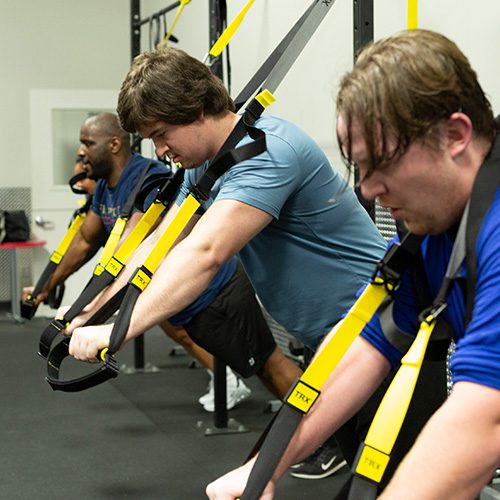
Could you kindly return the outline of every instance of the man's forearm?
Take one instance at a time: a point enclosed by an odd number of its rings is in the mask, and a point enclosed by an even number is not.
[[[415,444],[396,472],[394,477],[380,498],[384,500],[398,500],[402,498],[410,500],[430,500],[448,498],[456,500],[467,500],[476,498],[482,488],[491,478],[495,469],[500,465],[500,391],[476,384],[460,382],[455,387],[451,396],[425,426]]]
[[[212,258],[209,252],[192,245],[189,240],[184,240],[169,253],[155,272],[151,281],[147,287],[141,294],[134,308],[129,330],[126,337],[126,341],[143,333],[151,327],[181,311],[195,300],[205,290],[220,267],[220,263]]]
[[[362,338],[358,336],[324,385],[320,396],[309,412],[303,419],[294,436],[276,471],[274,479],[279,478],[291,464],[295,463],[308,456],[361,408],[380,384],[389,371],[389,364],[382,354]]]
[[[48,294],[58,285],[64,282],[69,276],[75,272],[87,261],[87,257],[93,250],[91,246],[85,243],[79,243],[78,246],[70,246],[68,250],[59,264],[43,289],[43,292]]]

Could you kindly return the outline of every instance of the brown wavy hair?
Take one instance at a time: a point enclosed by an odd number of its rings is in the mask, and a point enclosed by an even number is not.
[[[427,30],[412,30],[403,32],[370,44],[360,54],[353,69],[342,78],[337,98],[337,113],[343,117],[347,126],[348,134],[346,142],[341,149],[345,163],[352,167],[350,152],[353,120],[359,123],[369,154],[368,176],[376,168],[390,160],[403,154],[414,141],[421,140],[435,148],[440,148],[440,124],[454,112],[461,111],[471,119],[476,137],[493,139],[495,126],[490,103],[477,80],[477,76],[466,57],[455,44],[443,35]],[[390,138],[396,138],[396,149],[388,146]]]
[[[222,81],[213,74],[208,67],[182,50],[171,48],[164,48],[149,52],[142,53],[135,58],[120,90],[118,101],[117,111],[122,127],[133,134],[140,126],[158,120],[175,125],[189,124],[198,118],[202,112],[206,115],[220,115],[234,110],[234,105]]]

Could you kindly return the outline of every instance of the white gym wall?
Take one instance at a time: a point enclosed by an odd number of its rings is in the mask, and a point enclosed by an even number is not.
[[[40,140],[40,136],[50,137],[50,131],[40,132],[32,108],[39,106],[44,95],[81,95],[83,100],[94,94],[117,92],[130,64],[130,8],[128,0],[28,0],[17,2],[1,0],[0,40],[3,66],[0,78],[0,142],[2,154],[2,174],[0,178],[0,189],[17,188],[39,188],[41,172],[50,172],[53,155],[51,140]],[[332,159],[335,167],[338,163],[334,134],[334,94],[339,77],[352,65],[353,25],[353,0],[336,0],[335,5],[277,91],[277,100],[268,111],[294,121],[314,137]],[[500,2],[496,0],[482,0],[469,4],[448,0],[419,0],[419,27],[440,31],[456,41],[472,62],[496,112],[500,113],[500,86],[498,82],[498,49],[500,45]],[[308,5],[310,0],[256,0],[231,43],[232,95],[235,96]],[[208,48],[208,0],[192,0],[186,7],[173,33],[181,40],[177,46],[202,59]],[[374,30],[376,38],[404,29],[407,22],[407,0],[374,0]],[[47,248],[36,252],[37,272],[66,230],[64,224],[58,224],[51,234],[35,226],[35,236],[49,241]],[[159,0],[141,0],[141,18],[173,3]],[[70,207],[61,205],[46,212],[45,216],[67,221],[71,212]],[[230,21],[248,0],[227,0]],[[143,49],[148,49],[149,38],[146,25],[143,29]],[[171,24],[176,12],[175,8],[166,17]],[[34,202],[32,217],[41,208]],[[54,191],[58,193],[65,187],[60,186]],[[75,289],[82,288],[77,281]],[[79,145],[75,136],[75,148]]]

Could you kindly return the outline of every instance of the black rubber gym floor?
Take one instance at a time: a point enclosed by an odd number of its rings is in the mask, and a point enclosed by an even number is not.
[[[173,344],[159,329],[146,334],[146,362],[161,369],[156,373],[120,374],[117,379],[80,393],[55,393],[44,380],[45,368],[43,360],[36,355],[39,335],[49,320],[37,319],[20,325],[6,319],[0,319],[0,351],[3,363],[0,372],[0,396],[2,404],[0,415],[0,497],[11,500],[124,499],[150,500],[155,499],[181,500],[206,498],[204,490],[207,483],[243,461],[271,417],[267,410],[270,396],[255,378],[246,382],[253,390],[251,398],[229,412],[229,417],[250,430],[246,433],[206,436],[204,430],[213,427],[213,416],[202,409],[196,399],[204,393],[209,378],[204,369],[191,367],[190,359],[185,355],[170,355]],[[322,480],[301,480],[286,476],[279,483],[276,498],[282,500],[333,498],[347,478],[347,468],[340,473]],[[127,367],[133,366],[133,347],[131,343],[117,357]]]

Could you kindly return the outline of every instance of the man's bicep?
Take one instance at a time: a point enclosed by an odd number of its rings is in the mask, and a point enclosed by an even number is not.
[[[89,210],[81,227],[80,228],[80,234],[84,241],[92,247],[103,243],[107,238],[106,232],[102,221],[100,217],[93,210]]]
[[[454,386],[448,401],[451,407],[450,411],[453,412],[457,409],[461,409],[460,413],[470,410],[470,421],[482,418],[498,425],[498,436],[500,439],[500,390],[476,383],[468,382],[457,382]],[[500,452],[500,440],[498,448]]]
[[[228,199],[214,202],[193,229],[192,233],[198,240],[211,247],[215,254],[223,261],[239,252],[250,240],[264,229],[274,219],[271,215],[264,211],[252,206],[238,201]]]

